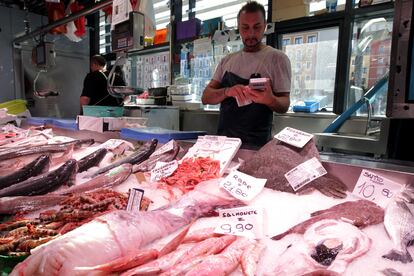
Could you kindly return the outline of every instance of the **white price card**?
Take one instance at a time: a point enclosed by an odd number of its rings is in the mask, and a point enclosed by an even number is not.
[[[220,186],[231,194],[236,198],[245,201],[250,201],[253,199],[262,191],[267,179],[262,179],[256,178],[236,170],[234,170],[229,173],[229,175],[220,182]]]
[[[220,151],[226,142],[227,137],[225,136],[220,136],[206,135],[204,136],[199,138],[197,142],[200,149],[208,151],[216,151],[214,152]]]
[[[402,189],[402,185],[401,185],[378,174],[364,169],[361,174],[356,184],[352,193],[360,197],[374,202],[380,206],[384,208],[387,206],[391,198]]]
[[[291,145],[299,148],[303,148],[313,137],[313,135],[296,129],[290,127],[286,127],[280,132],[274,136],[274,138]]]
[[[173,150],[174,146],[174,140],[170,140],[170,141],[159,148],[151,155],[153,156],[157,156],[170,151]]]
[[[151,176],[150,178],[151,182],[159,181],[162,178],[167,177],[173,174],[176,169],[178,168],[178,164],[177,160],[174,160],[170,162],[157,162],[156,166],[151,171]]]
[[[238,236],[244,236],[249,238],[256,239],[262,238],[263,234],[263,210],[259,208],[253,207],[244,207],[240,208],[227,209],[219,210],[219,215],[220,219],[214,231],[215,233],[235,235]]]
[[[288,181],[292,188],[296,191],[303,187],[307,184],[316,179],[326,174],[327,172],[320,162],[316,157],[312,157],[314,158],[308,160],[294,168],[285,174],[285,177]]]
[[[127,205],[126,210],[130,212],[138,212],[140,211],[141,203],[143,198],[144,192],[144,190],[136,188],[133,188],[129,190],[129,194],[128,201]]]

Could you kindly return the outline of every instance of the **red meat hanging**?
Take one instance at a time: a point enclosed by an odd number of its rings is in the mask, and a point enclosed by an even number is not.
[[[56,3],[46,2],[45,4],[48,12],[48,16],[49,24],[65,17],[65,6],[63,2]],[[67,33],[66,25],[61,25],[59,26],[54,28],[49,31],[52,34],[62,34]]]

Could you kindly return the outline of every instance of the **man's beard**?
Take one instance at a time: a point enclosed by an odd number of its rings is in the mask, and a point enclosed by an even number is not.
[[[243,40],[243,44],[246,49],[254,49],[258,47],[261,42],[261,41],[255,38],[251,38]],[[255,42],[254,44],[251,42]]]

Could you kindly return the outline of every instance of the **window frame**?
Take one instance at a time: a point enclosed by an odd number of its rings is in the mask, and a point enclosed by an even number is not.
[[[334,87],[333,110],[334,114],[341,114],[348,108],[347,103],[347,98],[350,88],[349,81],[350,83],[349,71],[351,67],[352,41],[352,37],[354,21],[366,18],[367,19],[374,17],[392,15],[394,10],[394,2],[388,2],[367,7],[361,8],[354,8],[353,0],[346,0],[345,9],[337,12],[308,17],[297,18],[279,22],[275,22],[275,31],[272,42],[268,43],[278,49],[282,50],[282,39],[283,35],[288,34],[327,28],[336,26],[339,30],[338,39],[338,53],[336,63],[335,83]]]

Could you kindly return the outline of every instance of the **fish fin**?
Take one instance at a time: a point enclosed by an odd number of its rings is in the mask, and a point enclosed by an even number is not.
[[[411,256],[407,250],[405,253],[399,251],[393,250],[390,251],[390,252],[385,255],[381,256],[384,258],[389,259],[395,261],[399,261],[405,264],[405,263],[409,263],[413,261],[413,260]]]

